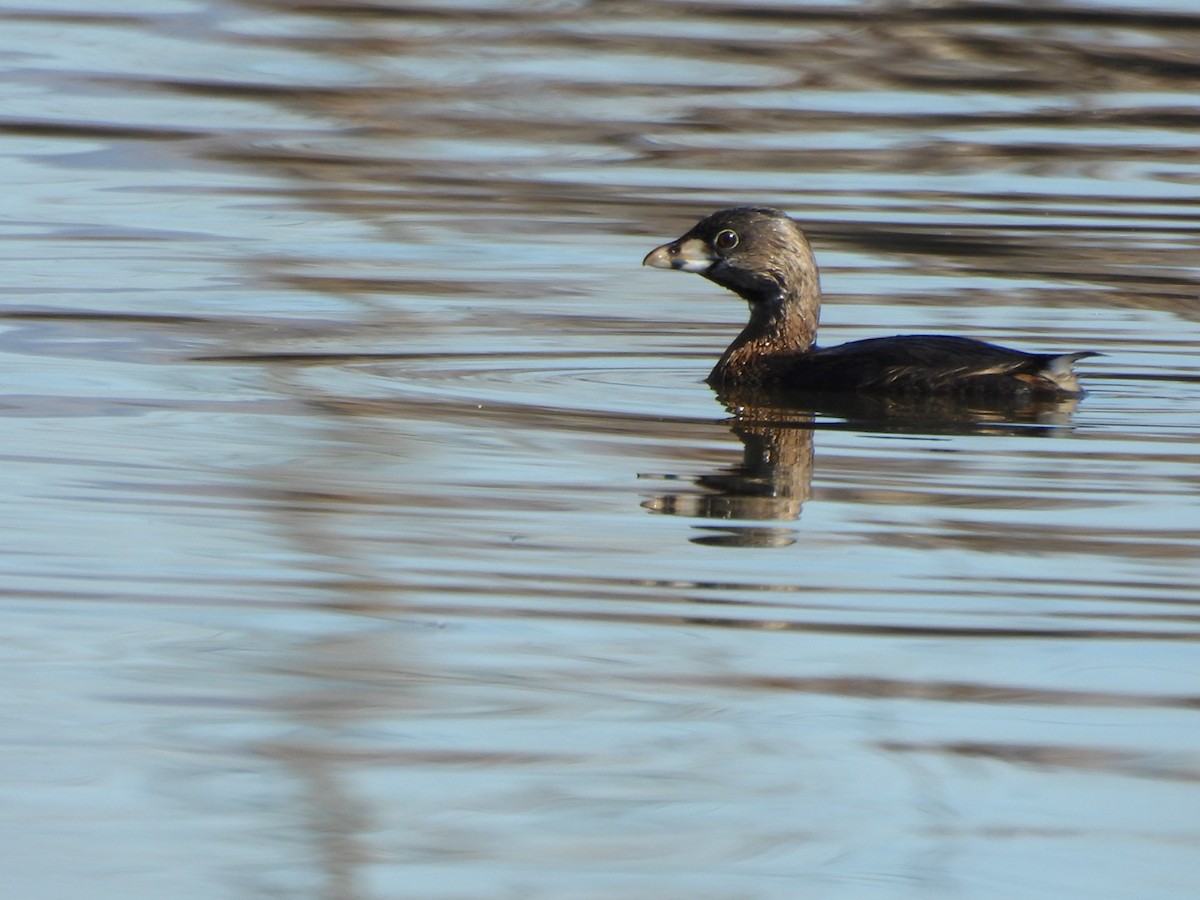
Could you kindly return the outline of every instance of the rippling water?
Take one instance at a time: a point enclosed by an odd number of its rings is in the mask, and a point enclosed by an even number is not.
[[[3,451],[3,870],[11,896],[423,898],[1193,898],[1200,831],[1200,589],[1200,256],[1200,20],[1189,3],[581,3],[29,0],[0,6],[3,307],[0,350]],[[698,278],[639,268],[641,255],[716,207],[741,203],[781,205],[807,225],[824,272],[823,343],[907,331],[948,331],[1050,352],[1092,348],[1081,403],[1034,410],[723,407],[700,380],[743,320],[741,302]]]

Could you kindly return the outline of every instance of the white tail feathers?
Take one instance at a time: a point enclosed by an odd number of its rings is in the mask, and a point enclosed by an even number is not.
[[[1074,353],[1058,355],[1047,358],[1045,367],[1042,374],[1066,393],[1080,394],[1084,392],[1073,369],[1074,364],[1081,359],[1099,355],[1091,351],[1083,351]]]

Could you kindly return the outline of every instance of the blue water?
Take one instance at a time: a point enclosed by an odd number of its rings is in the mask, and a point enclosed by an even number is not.
[[[852,5],[185,2],[33,3],[0,6],[0,179],[6,199],[0,225],[0,454],[4,699],[0,700],[0,866],[11,897],[565,898],[1188,898],[1195,895],[1200,523],[1200,310],[1197,19],[1187,4]],[[640,268],[641,256],[713,209],[737,203],[780,205],[806,225],[823,271],[822,343],[917,330],[958,333],[1041,351],[1100,350],[1080,366],[1088,396],[1042,416],[884,417],[837,409],[732,418],[701,380],[744,319],[742,302],[698,277]]]

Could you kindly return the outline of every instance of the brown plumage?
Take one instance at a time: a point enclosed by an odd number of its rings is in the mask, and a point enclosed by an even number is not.
[[[830,348],[814,347],[821,298],[818,269],[806,236],[792,219],[776,209],[746,207],[722,210],[703,219],[679,239],[650,251],[643,265],[695,272],[743,297],[750,306],[750,320],[710,373],[708,383],[718,390],[761,387],[777,390],[853,392],[896,395],[951,394],[975,397],[1045,397],[1081,395],[1072,364],[1095,353],[1034,354],[963,337],[919,334],[861,340]]]

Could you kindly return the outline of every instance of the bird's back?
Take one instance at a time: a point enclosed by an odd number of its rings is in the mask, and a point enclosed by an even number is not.
[[[1076,360],[1096,354],[1085,352],[1058,355],[1028,353],[985,342],[956,336],[921,334],[861,340],[829,348],[814,348],[806,352],[781,357],[766,366],[763,381],[776,387],[810,391],[887,392],[897,394],[950,394],[979,397],[1013,395],[1045,396],[1082,394],[1072,367]]]

